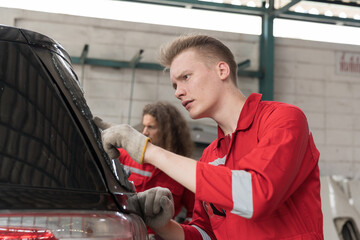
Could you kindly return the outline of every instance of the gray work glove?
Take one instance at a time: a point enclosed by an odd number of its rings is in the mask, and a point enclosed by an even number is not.
[[[105,151],[111,159],[115,159],[120,156],[119,152],[116,148],[124,148],[128,153],[133,160],[140,164],[144,163],[143,162],[144,156],[147,144],[150,139],[133,128],[129,125],[125,124],[116,125],[112,123],[105,122],[100,117],[95,117],[94,120],[95,124],[101,129],[103,130],[101,134],[102,138],[103,146]]]
[[[143,219],[146,224],[151,228],[157,228],[165,226],[172,218],[175,212],[174,207],[173,196],[169,189],[160,187],[155,187],[142,192],[140,192],[137,194],[140,207],[143,215]]]

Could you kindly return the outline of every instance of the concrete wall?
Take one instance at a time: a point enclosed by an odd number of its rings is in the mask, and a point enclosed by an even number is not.
[[[277,39],[275,51],[275,99],[294,104],[302,108],[308,117],[309,123],[317,145],[321,153],[320,164],[322,174],[339,174],[356,178],[360,177],[360,110],[359,106],[360,102],[360,74],[347,75],[337,73],[336,68],[336,55],[340,52],[345,52],[360,53],[360,46],[323,43],[307,41],[284,39]]]
[[[336,53],[341,52],[349,52],[360,54],[360,46],[356,46],[276,38],[275,43],[275,87],[274,96],[275,100],[294,104],[303,109],[306,114],[317,145],[320,151],[320,166],[322,175],[339,174],[356,178],[360,178],[360,102],[360,75],[346,75],[338,74],[336,70]],[[189,29],[146,24],[116,21],[28,11],[0,8],[0,24],[20,27],[39,32],[53,38],[62,44],[71,56],[79,57],[85,44],[89,44],[90,48],[88,57],[121,61],[130,61],[140,49],[144,50],[142,62],[157,62],[158,50],[160,45],[183,33],[198,32],[209,34],[218,38],[225,42],[233,51],[238,63],[250,58],[252,66],[248,69],[258,70],[259,37],[240,34]],[[109,121],[127,123],[129,118],[131,82],[134,78],[134,88],[130,124],[135,125],[140,123],[142,108],[145,104],[159,100],[166,100],[176,104],[190,122],[191,120],[176,98],[167,73],[153,70],[136,70],[134,75],[131,69],[120,69],[101,67],[73,65],[75,70],[82,82],[88,104],[94,115],[98,115]],[[258,80],[254,78],[240,78],[237,83],[245,95],[258,91]],[[198,120],[202,124],[215,126],[214,122],[208,119]]]

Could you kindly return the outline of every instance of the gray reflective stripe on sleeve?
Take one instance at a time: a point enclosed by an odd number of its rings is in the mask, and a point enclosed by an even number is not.
[[[232,194],[234,205],[233,209],[231,212],[237,215],[247,218],[251,218],[253,214],[253,206],[252,191],[252,187],[251,174],[243,170],[232,170]]]
[[[124,167],[125,171],[129,171],[133,173],[136,173],[143,176],[149,177],[153,174],[150,172],[142,170],[132,167],[131,167],[124,165]]]
[[[226,158],[226,154],[223,158],[219,158],[211,162],[208,163],[215,166],[221,165],[225,165]]]
[[[211,240],[210,236],[202,229],[195,225],[190,225],[196,228],[199,232],[200,233],[203,240]]]
[[[186,217],[184,221],[187,222],[191,222],[192,220],[192,218],[191,217],[187,217],[187,219]]]

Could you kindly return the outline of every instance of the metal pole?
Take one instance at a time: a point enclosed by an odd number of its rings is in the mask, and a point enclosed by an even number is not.
[[[136,66],[139,62],[141,58],[141,53],[142,55],[143,51],[141,48],[138,53],[134,56],[130,62],[130,65],[132,69],[132,76],[131,87],[130,94],[129,107],[128,120],[128,124],[130,124],[132,108],[132,103],[134,87],[135,76],[135,72]]]
[[[273,100],[274,90],[274,42],[273,29],[274,13],[273,15],[274,9],[274,0],[269,0],[269,6],[266,12],[262,18],[262,33],[260,43],[260,70],[262,73],[259,79],[259,89],[263,96],[263,100]]]
[[[83,87],[84,77],[84,69],[86,60],[89,50],[89,45],[87,44],[85,44],[81,55],[80,58],[80,63],[82,66],[82,72],[80,82],[80,86]]]

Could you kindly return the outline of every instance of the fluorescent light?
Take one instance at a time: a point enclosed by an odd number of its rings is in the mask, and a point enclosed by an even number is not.
[[[253,1],[249,1],[247,4],[248,7],[256,7],[256,3]]]
[[[315,8],[311,8],[309,11],[309,14],[319,15],[319,10]]]
[[[298,6],[295,8],[295,12],[302,13],[306,13],[306,11],[302,6]]]
[[[347,14],[344,12],[340,12],[339,15],[340,18],[347,18]]]
[[[231,4],[241,6],[242,5],[241,0],[232,0],[231,3]]]
[[[326,10],[328,11],[325,11],[324,15],[327,16],[332,17],[333,15],[332,11],[330,10]]]

